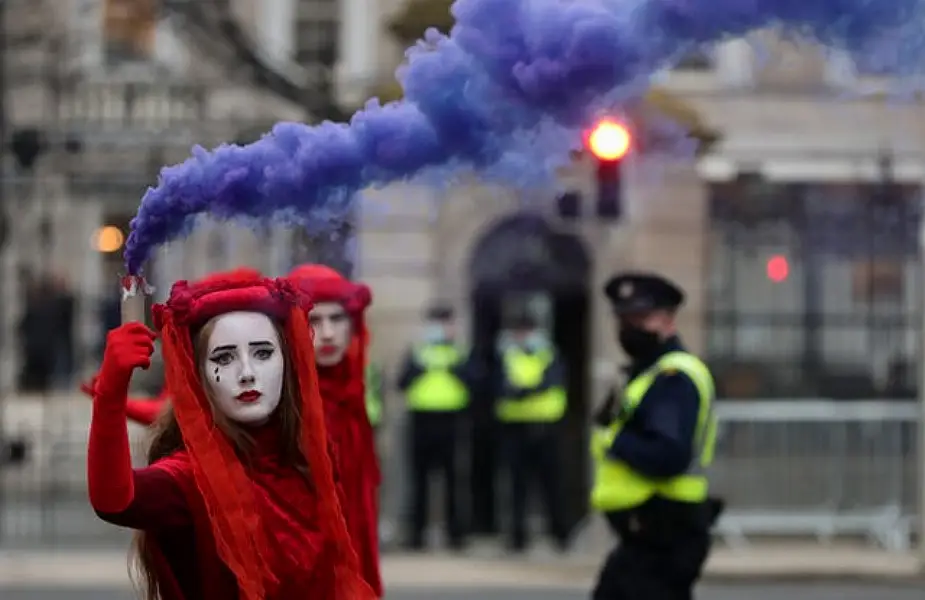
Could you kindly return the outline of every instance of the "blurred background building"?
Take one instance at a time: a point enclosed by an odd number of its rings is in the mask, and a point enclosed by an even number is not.
[[[209,225],[160,253],[148,268],[159,295],[175,280],[245,263],[278,274],[303,261],[322,260],[369,283],[374,288],[373,355],[390,372],[405,349],[416,337],[423,308],[436,298],[454,304],[468,327],[473,350],[489,361],[505,316],[527,306],[544,319],[570,367],[569,460],[574,518],[583,516],[587,414],[620,372],[612,325],[600,292],[602,281],[616,269],[655,269],[679,281],[690,294],[681,325],[686,342],[713,365],[727,409],[726,459],[718,467],[733,503],[743,508],[729,535],[799,515],[843,515],[850,533],[878,536],[894,546],[908,542],[915,494],[914,406],[893,402],[916,398],[921,358],[921,186],[925,173],[925,110],[919,101],[892,102],[882,93],[890,82],[834,54],[777,40],[769,33],[759,36],[765,54],[744,40],[730,41],[659,76],[656,88],[629,117],[637,122],[665,117],[689,129],[700,144],[696,157],[672,160],[636,151],[622,165],[619,192],[604,193],[599,162],[586,152],[560,173],[562,189],[530,196],[473,182],[442,192],[408,183],[366,193],[360,210],[324,236],[280,229],[257,232]],[[4,140],[0,186],[3,239],[0,306],[5,397],[16,397],[26,356],[18,334],[33,303],[26,290],[53,290],[73,311],[73,319],[48,331],[74,331],[61,377],[62,389],[93,370],[106,323],[118,318],[117,274],[129,221],[160,167],[187,158],[190,146],[252,141],[278,120],[315,121],[347,117],[370,96],[395,97],[392,74],[406,46],[431,25],[446,30],[452,23],[443,0],[8,0],[0,3],[0,140]],[[49,417],[45,406],[14,415],[7,400],[6,430],[28,430],[37,418],[47,439],[38,472],[3,474],[8,499],[34,486],[45,499],[80,496],[60,473],[77,469],[86,405],[58,409],[66,417]],[[473,465],[493,463],[491,444],[475,445]],[[836,413],[828,413],[834,400],[867,400]],[[776,401],[753,409],[741,403],[759,399]],[[756,487],[755,473],[778,478]],[[62,443],[60,431],[78,430]]]

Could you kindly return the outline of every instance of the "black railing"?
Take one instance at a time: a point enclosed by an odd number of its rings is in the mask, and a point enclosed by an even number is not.
[[[820,184],[778,185],[739,180],[736,184],[714,186],[711,206],[713,245],[710,263],[712,274],[707,314],[707,353],[718,372],[720,392],[731,397],[758,397],[911,398],[916,394],[920,352],[922,267],[918,240],[921,217],[919,188],[885,181],[871,184]]]

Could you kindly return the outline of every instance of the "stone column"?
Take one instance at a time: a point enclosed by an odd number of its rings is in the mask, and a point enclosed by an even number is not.
[[[630,185],[627,191],[627,267],[642,270],[652,270],[672,279],[686,291],[687,299],[679,318],[679,327],[689,350],[700,354],[705,348],[706,333],[704,328],[708,290],[708,263],[709,241],[708,188],[698,175],[695,164],[691,162],[653,165],[640,165],[630,171]]]
[[[361,208],[357,235],[359,271],[357,277],[372,288],[374,298],[368,319],[372,333],[372,353],[390,373],[395,368],[417,329],[422,311],[436,293],[434,282],[435,266],[433,212],[439,193],[430,188],[402,184],[367,193]]]
[[[394,379],[409,345],[418,334],[421,312],[435,294],[434,275],[435,270],[433,222],[432,213],[437,192],[432,189],[401,184],[365,193],[359,212],[357,234],[357,279],[372,287],[373,303],[367,317],[371,340],[370,356],[385,372],[387,382],[385,418],[380,444],[385,472],[381,499],[383,524],[394,525],[403,507],[407,476],[407,458],[404,454],[405,414],[402,399],[394,392]]]

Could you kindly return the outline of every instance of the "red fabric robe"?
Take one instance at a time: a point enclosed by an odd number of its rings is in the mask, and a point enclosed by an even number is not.
[[[166,406],[170,396],[165,388],[157,397],[149,399],[129,398],[126,404],[126,414],[129,419],[137,423],[144,425],[150,425],[156,421]]]
[[[360,561],[361,574],[379,597],[384,595],[379,566],[378,516],[378,491],[381,479],[373,431],[367,416],[361,368],[358,377],[350,355],[337,365],[329,367],[318,366],[319,385],[323,403],[327,430],[334,452],[333,460],[342,491],[341,502],[353,545]]]
[[[205,506],[194,481],[190,463],[185,452],[181,451],[147,467],[133,470],[134,497],[128,507],[116,512],[97,512],[103,519],[114,524],[143,531],[147,534],[146,550],[152,557],[164,600],[233,600],[239,596],[235,579],[219,558]],[[278,464],[276,426],[269,425],[255,432],[256,448],[246,463],[247,473],[253,486],[259,515],[271,544],[268,565],[276,581],[270,585],[266,600],[286,600],[311,597],[320,600],[333,598],[333,573],[337,563],[332,551],[310,509],[315,498],[304,478],[292,467]],[[108,464],[97,464],[95,468],[110,469]]]

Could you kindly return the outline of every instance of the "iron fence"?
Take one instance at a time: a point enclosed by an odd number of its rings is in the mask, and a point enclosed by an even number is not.
[[[95,516],[87,501],[86,480],[86,452],[90,413],[89,399],[68,395],[44,397],[9,397],[1,408],[6,429],[0,439],[22,441],[26,447],[24,460],[11,462],[0,468],[0,545],[8,547],[65,547],[122,546],[130,537],[126,531],[108,526]],[[142,447],[143,429],[131,426],[133,446]]]
[[[716,376],[720,396],[731,398],[770,398],[819,397],[840,399],[887,398],[916,398],[922,297],[922,266],[919,239],[921,219],[921,186],[893,182],[887,172],[877,184],[860,181],[787,183],[741,180],[712,186],[710,205],[711,233],[706,260],[709,270],[704,352]]]

